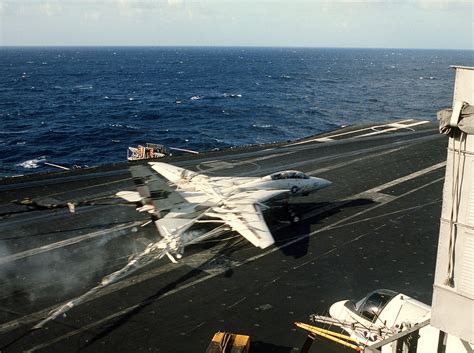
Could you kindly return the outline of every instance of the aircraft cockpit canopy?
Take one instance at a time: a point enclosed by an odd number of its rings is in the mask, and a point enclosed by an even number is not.
[[[372,322],[375,322],[377,318],[388,302],[398,295],[398,293],[390,290],[383,289],[379,289],[372,292],[365,297],[356,302],[357,303],[350,302],[351,307],[350,309],[357,312],[360,315]]]
[[[302,172],[298,171],[284,171],[282,172],[278,172],[270,175],[271,179],[272,180],[291,179],[309,179],[309,176],[308,176]]]

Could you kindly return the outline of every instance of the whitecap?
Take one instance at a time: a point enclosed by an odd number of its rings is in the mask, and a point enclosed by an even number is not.
[[[273,125],[267,124],[260,125],[256,124],[252,124],[252,127],[257,128],[271,128],[272,126]]]
[[[46,156],[42,156],[37,158],[25,161],[21,163],[16,164],[16,166],[22,167],[26,169],[33,169],[38,168],[40,163],[44,163],[46,160]]]
[[[197,96],[193,96],[189,99],[194,100],[200,100],[204,98],[203,96],[195,95]]]
[[[224,93],[224,97],[235,98],[241,98],[242,96],[242,94],[225,93]]]

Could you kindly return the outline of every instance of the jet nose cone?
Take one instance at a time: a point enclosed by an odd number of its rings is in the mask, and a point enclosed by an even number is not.
[[[331,185],[332,183],[331,181],[324,179],[320,178],[319,183],[319,187],[322,189],[327,187]]]
[[[344,305],[345,301],[339,301],[341,302],[337,302],[331,305],[329,309],[329,315],[333,318],[339,319],[344,311]]]

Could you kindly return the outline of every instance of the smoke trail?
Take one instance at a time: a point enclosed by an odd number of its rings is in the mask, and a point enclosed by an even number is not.
[[[84,292],[84,288],[89,288],[105,275],[112,271],[106,269],[132,254],[136,254],[144,250],[144,244],[137,241],[135,234],[137,230],[134,223],[124,227],[120,226],[100,232],[100,236],[83,241],[79,247],[63,246],[42,252],[29,254],[15,258],[19,253],[13,253],[5,243],[0,241],[0,258],[3,262],[0,267],[0,297],[3,305],[18,305],[27,306],[39,299],[57,298],[61,296],[68,296],[72,293]],[[33,238],[29,248],[35,250],[36,243]]]
[[[179,255],[184,246],[197,242],[207,237],[213,236],[229,230],[226,226],[220,226],[212,230],[202,231],[192,230],[186,234],[185,233],[170,235],[155,242],[150,244],[140,253],[134,256],[123,268],[104,277],[99,284],[82,295],[71,300],[65,304],[57,308],[49,313],[48,317],[44,319],[31,329],[37,329],[41,328],[50,321],[55,319],[75,307],[87,301],[103,288],[118,281],[145,266],[157,261],[166,255],[175,263],[175,260],[171,253]]]
[[[87,300],[103,288],[119,280],[141,268],[151,263],[160,259],[169,252],[167,241],[161,240],[159,241],[148,245],[144,251],[134,257],[121,269],[106,276],[102,279],[100,284],[90,290],[82,295],[71,300],[65,304],[50,312],[47,318],[46,318],[34,326],[33,329],[40,329],[47,323],[66,313],[68,311],[74,307],[79,305]]]

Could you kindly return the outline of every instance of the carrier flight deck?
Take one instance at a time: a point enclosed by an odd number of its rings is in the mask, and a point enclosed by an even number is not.
[[[135,206],[115,196],[120,190],[134,190],[134,185],[128,166],[145,161],[1,179],[0,187],[0,352],[205,352],[214,333],[222,330],[251,336],[251,352],[298,352],[307,336],[292,324],[296,321],[308,321],[309,313],[326,313],[331,304],[338,300],[361,297],[375,288],[396,289],[427,304],[431,304],[446,158],[447,138],[439,133],[437,123],[421,120],[405,119],[388,123],[352,126],[300,140],[164,158],[160,161],[212,176],[264,176],[280,170],[295,170],[332,181],[332,186],[308,196],[289,200],[302,216],[300,223],[292,224],[280,210],[266,211],[265,218],[276,244],[263,250],[253,246],[244,238],[231,232],[185,248],[183,257],[173,264],[165,257],[98,291],[85,302],[36,330],[31,329],[54,309],[94,287],[105,276],[125,266],[130,258],[156,239],[157,233],[147,214],[137,212]],[[342,347],[317,339],[309,352],[344,352]]]

